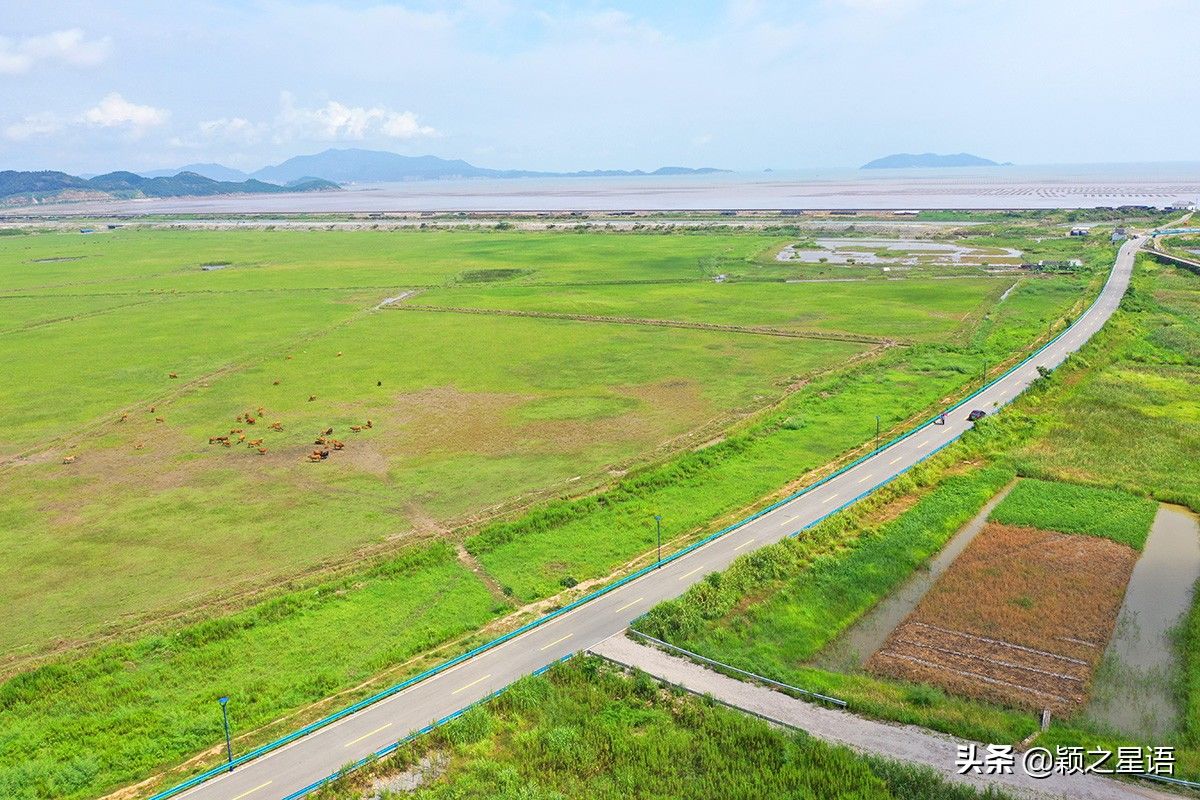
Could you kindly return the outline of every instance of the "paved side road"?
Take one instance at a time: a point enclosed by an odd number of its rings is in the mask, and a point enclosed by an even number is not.
[[[1124,244],[1099,298],[1070,328],[1039,353],[980,392],[968,404],[946,415],[944,425],[928,425],[788,501],[693,550],[521,634],[343,718],[175,796],[193,800],[283,800],[300,796],[306,788],[338,772],[343,766],[375,754],[434,721],[446,717],[565,656],[587,648],[620,631],[655,604],[678,595],[710,573],[724,569],[740,555],[799,532],[896,477],[972,428],[967,411],[978,408],[990,413],[1010,402],[1040,376],[1039,368],[1053,369],[1087,341],[1109,318],[1126,290],[1140,239]]]
[[[847,746],[862,752],[931,767],[948,779],[980,788],[990,785],[1019,797],[1041,800],[1048,798],[1070,798],[1074,800],[1128,800],[1132,798],[1149,798],[1155,800],[1178,800],[1178,796],[1139,785],[1129,784],[1095,775],[1077,776],[1055,775],[1041,780],[1021,773],[1019,766],[1011,776],[958,775],[955,766],[957,747],[968,742],[909,725],[889,724],[859,717],[849,712],[827,708],[799,700],[770,689],[734,679],[653,647],[636,643],[620,633],[590,648],[590,652],[622,665],[639,669],[654,677],[699,694],[708,694],[720,702],[795,728],[799,728],[820,739]]]

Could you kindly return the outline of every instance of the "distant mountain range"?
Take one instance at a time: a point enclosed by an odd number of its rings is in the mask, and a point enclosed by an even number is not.
[[[946,155],[933,153],[915,154],[902,153],[889,155],[869,162],[863,165],[860,169],[923,168],[992,166],[1011,166],[1011,164],[1003,164],[967,153],[951,154]]]
[[[205,196],[246,193],[272,193],[340,190],[334,182],[311,178],[280,185],[253,179],[238,181],[215,180],[188,170],[169,176],[148,177],[125,171],[118,171],[86,179],[56,171],[0,171],[0,203],[11,205],[27,202],[38,202],[105,197],[125,199],[151,197]]]
[[[460,159],[445,159],[433,156],[405,156],[389,152],[354,149],[330,149],[320,153],[294,157],[283,162],[248,173],[216,163],[194,163],[175,170],[150,171],[141,174],[119,171],[87,178],[56,171],[0,171],[0,205],[102,198],[132,199],[136,198],[196,196],[247,193],[271,193],[337,190],[346,183],[374,183],[465,178],[578,177],[659,176],[728,172],[713,168],[663,167],[648,173],[640,170],[600,170],[569,172],[500,170],[478,167]]]
[[[193,164],[180,168],[215,180],[228,181],[253,179],[276,183],[312,178],[318,178],[338,183],[371,183],[469,178],[574,177],[607,177],[663,175],[709,174],[729,171],[710,168],[663,167],[649,173],[639,170],[600,170],[568,172],[493,169],[475,166],[461,159],[445,159],[434,156],[405,156],[389,152],[358,149],[330,149],[320,153],[294,157],[278,164],[247,173],[218,164]],[[148,177],[174,174],[169,171],[143,173]]]

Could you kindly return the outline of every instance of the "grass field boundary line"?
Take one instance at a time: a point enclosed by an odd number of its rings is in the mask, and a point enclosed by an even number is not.
[[[677,328],[719,332],[739,333],[790,338],[827,340],[882,345],[903,345],[909,343],[898,339],[843,332],[805,331],[753,326],[730,325],[715,323],[630,317],[620,317],[527,310],[478,308],[411,304],[406,303],[402,305],[397,303],[382,306],[389,310],[517,317],[610,324]]]
[[[939,416],[934,416],[922,424],[878,447],[826,477],[680,550],[518,628],[397,684],[240,756],[229,763],[215,767],[150,797],[149,800],[166,800],[233,767],[257,758],[416,684],[546,623],[682,557],[707,544],[820,487],[885,449],[917,433],[935,422]],[[958,408],[1034,359],[1068,332],[1096,307],[1115,274],[1115,261],[1109,277],[1092,304],[1064,329],[1031,354],[997,377],[951,406],[948,412]],[[960,437],[956,436],[919,459],[907,468],[819,518],[804,529],[810,528],[935,455]]]
[[[151,298],[122,303],[117,305],[88,311],[51,318],[46,318],[32,321],[23,325],[0,332],[0,336],[18,334],[61,323],[90,318],[122,310],[149,304],[155,301]]]
[[[361,308],[342,319],[321,327],[299,332],[294,339],[267,351],[244,350],[239,356],[189,380],[162,394],[146,398],[80,424],[77,428],[41,443],[37,446],[0,459],[0,471],[18,467],[22,460],[38,453],[46,452],[74,439],[79,440],[96,431],[112,426],[116,415],[125,412],[131,413],[150,404],[156,405],[173,401],[200,388],[209,381],[243,371],[267,358],[285,353],[304,343],[326,337],[341,328],[358,322],[377,311],[375,306]]]
[[[681,653],[693,659],[741,674],[774,686],[782,688],[844,708],[848,706],[847,701],[837,698],[808,690],[768,678],[704,656],[669,643],[657,638],[631,628],[626,628],[628,632],[648,640],[656,644]]]

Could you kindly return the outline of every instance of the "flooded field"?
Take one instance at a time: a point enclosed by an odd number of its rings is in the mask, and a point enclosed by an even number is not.
[[[1092,699],[1085,709],[1085,717],[1130,736],[1154,740],[1171,733],[1178,721],[1178,710],[1172,693],[1176,648],[1172,635],[1191,606],[1193,586],[1200,577],[1200,527],[1195,516],[1183,508],[1164,505],[1159,510],[1141,558],[1136,564],[1118,618],[1116,629],[1094,683]]]
[[[1015,249],[996,247],[990,248],[969,246],[953,243],[908,239],[878,239],[816,238],[816,247],[786,246],[777,254],[777,261],[837,265],[950,266],[972,265],[976,266],[995,265],[1018,266],[1021,262],[1021,252]]]

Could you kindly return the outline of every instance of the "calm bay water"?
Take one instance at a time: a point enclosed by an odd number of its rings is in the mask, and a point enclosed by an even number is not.
[[[348,186],[341,192],[82,202],[69,205],[71,213],[264,213],[309,212],[639,210],[814,209],[1044,208],[1137,205],[1163,206],[1200,199],[1200,162],[1169,164],[1084,165],[908,170],[868,170],[838,169],[655,177],[476,179],[430,181]],[[65,205],[37,206],[33,213],[63,213]]]

